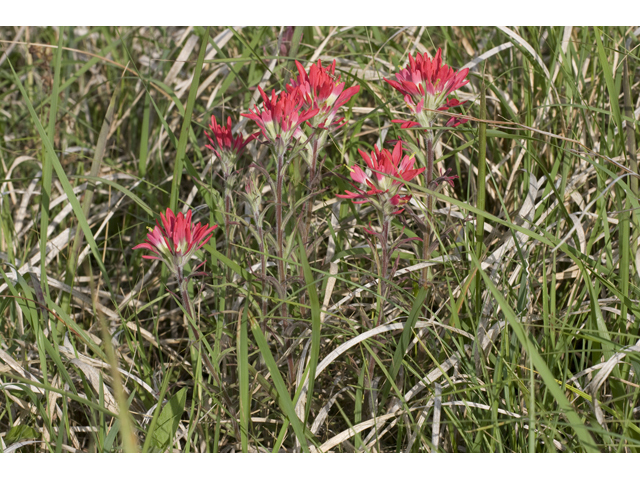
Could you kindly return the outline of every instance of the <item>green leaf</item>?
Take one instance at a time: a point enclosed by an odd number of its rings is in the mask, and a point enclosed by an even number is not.
[[[314,388],[316,372],[320,351],[321,329],[321,322],[320,318],[321,308],[317,293],[317,289],[307,257],[305,248],[301,236],[298,236],[300,262],[301,262],[308,294],[309,294],[312,325],[312,331],[309,367],[309,382],[305,410],[305,424],[308,417]]]
[[[153,443],[155,447],[163,451],[169,448],[178,428],[181,417],[185,409],[186,397],[188,388],[184,387],[173,396],[163,408],[158,418],[157,426],[153,433]]]
[[[278,398],[280,406],[287,419],[291,424],[304,452],[309,454],[309,449],[305,435],[305,430],[302,423],[296,414],[295,409],[285,383],[273,356],[259,324],[252,315],[249,315],[251,329],[257,344],[263,356],[264,361],[272,377],[272,379],[278,393]]]
[[[239,327],[237,357],[239,382],[240,384],[240,419],[241,441],[241,446],[243,453],[248,453],[248,432],[250,416],[250,405],[251,407],[249,384],[249,377],[248,340],[247,322],[249,306],[249,301],[247,301],[243,311]]]
[[[40,438],[40,433],[33,428],[27,425],[22,424],[11,428],[4,438],[5,444],[11,444],[22,440],[31,439],[36,439]]]
[[[390,371],[390,377],[393,382],[396,379],[412,334],[413,329],[418,319],[420,311],[421,311],[426,298],[427,292],[427,288],[421,288],[415,298],[408,318],[406,322],[399,342],[396,348],[393,359]],[[391,388],[391,383],[387,383],[384,388],[381,396],[382,400],[380,403],[385,406],[386,400]]]

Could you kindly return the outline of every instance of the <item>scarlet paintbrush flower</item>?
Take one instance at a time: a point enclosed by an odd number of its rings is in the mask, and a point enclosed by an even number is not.
[[[146,259],[155,259],[163,261],[174,274],[181,273],[183,268],[194,253],[210,240],[213,231],[217,226],[202,225],[198,223],[194,225],[191,221],[192,213],[190,209],[185,216],[181,211],[176,216],[171,209],[167,208],[166,213],[161,215],[161,223],[156,221],[156,227],[147,234],[147,242],[137,245],[133,249],[145,248],[151,251],[154,255],[142,255]]]
[[[409,54],[409,65],[394,76],[396,80],[386,79],[384,80],[403,95],[406,104],[418,122],[395,121],[402,124],[403,129],[413,126],[420,126],[424,128],[431,128],[436,115],[436,110],[443,111],[464,104],[456,99],[446,99],[450,94],[468,83],[465,79],[470,69],[465,68],[457,72],[452,68],[442,63],[441,48],[437,52],[433,59],[429,59],[427,54],[417,54],[415,60]],[[456,126],[467,121],[453,117],[447,122],[447,126]]]
[[[224,176],[228,178],[235,168],[237,158],[246,145],[251,141],[256,138],[257,134],[250,135],[245,139],[242,134],[232,135],[232,124],[231,117],[228,117],[226,129],[222,124],[218,124],[215,116],[211,116],[211,122],[209,127],[213,135],[211,137],[205,130],[205,134],[211,143],[205,147],[213,151],[219,159],[221,163]]]
[[[385,149],[381,150],[376,147],[371,156],[362,150],[358,150],[373,175],[369,176],[357,164],[350,168],[351,178],[362,186],[362,188],[354,185],[359,193],[355,193],[345,190],[346,194],[339,194],[338,197],[352,199],[356,203],[372,202],[375,207],[385,213],[399,213],[403,210],[396,207],[406,203],[411,199],[411,195],[403,195],[399,193],[405,182],[410,181],[425,170],[425,168],[414,169],[415,157],[407,155],[403,156],[402,147],[402,141],[397,141],[392,153]]]
[[[272,144],[277,155],[283,155],[292,138],[298,138],[302,133],[300,125],[318,113],[318,108],[305,109],[300,93],[296,88],[292,92],[283,91],[277,96],[274,89],[270,99],[258,85],[263,100],[262,109],[255,105],[251,113],[242,115],[256,122],[265,138]]]
[[[335,59],[330,66],[322,67],[320,59],[316,64],[312,64],[308,74],[302,65],[297,61],[295,62],[299,74],[296,79],[292,79],[291,84],[286,86],[287,91],[291,92],[298,88],[307,108],[318,108],[319,112],[311,121],[312,125],[316,127],[329,126],[333,122],[339,108],[345,104],[352,97],[359,92],[360,86],[353,86],[345,89],[345,83],[340,81],[340,76],[335,77]]]

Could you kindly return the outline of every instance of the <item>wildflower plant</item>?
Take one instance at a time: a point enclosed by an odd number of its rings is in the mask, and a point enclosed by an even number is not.
[[[365,162],[367,169],[372,173],[368,175],[358,164],[349,168],[351,178],[359,185],[354,185],[357,192],[346,191],[346,194],[338,194],[337,197],[351,199],[356,203],[363,203],[370,202],[382,216],[386,218],[393,214],[401,213],[403,209],[398,207],[409,202],[411,195],[402,192],[406,182],[410,181],[425,170],[425,168],[414,169],[415,160],[414,156],[403,155],[402,142],[398,140],[392,152],[385,149],[380,150],[377,145],[370,155],[358,148],[359,153]]]
[[[303,241],[306,245],[310,234],[312,201],[316,193],[320,178],[318,174],[324,164],[317,160],[326,144],[330,131],[339,129],[342,125],[343,118],[337,118],[338,110],[343,106],[355,95],[359,92],[361,86],[357,85],[345,88],[345,82],[341,81],[341,76],[335,74],[336,63],[335,59],[329,66],[323,67],[320,60],[310,66],[308,74],[301,63],[296,60],[296,67],[299,75],[286,86],[288,92],[292,93],[297,91],[304,106],[310,109],[318,109],[317,114],[310,118],[308,123],[313,129],[307,145],[306,161],[309,168],[307,187],[309,198],[305,203],[305,220],[302,232]]]
[[[341,82],[341,76],[335,74],[336,61],[334,60],[330,66],[322,67],[320,60],[310,66],[308,74],[300,62],[295,61],[299,76],[291,80],[290,84],[286,86],[288,92],[298,92],[302,99],[305,106],[310,109],[314,108],[319,110],[309,122],[314,127],[328,129],[332,126],[338,126],[342,119],[336,117],[339,109],[361,90],[359,84],[345,89],[345,82]]]
[[[634,258],[639,258],[637,130],[632,120],[640,93],[637,28],[561,27],[511,28],[282,27],[80,28],[0,27],[0,39],[25,40],[27,45],[3,54],[3,98],[0,203],[0,450],[7,452],[238,451],[640,451],[638,406],[639,282]],[[142,81],[114,74],[126,68],[122,59],[145,65]],[[138,223],[149,211],[157,211],[148,231]],[[496,95],[486,111],[486,80]],[[487,135],[487,128],[508,129],[509,135]],[[44,124],[41,99],[50,98]],[[459,66],[476,64],[474,75]],[[43,48],[54,38],[59,49]]]
[[[227,117],[226,127],[222,124],[218,124],[216,118],[212,114],[210,126],[211,136],[205,129],[205,134],[209,141],[205,147],[212,151],[220,162],[224,188],[224,223],[227,251],[227,257],[230,253],[230,245],[233,240],[233,234],[231,229],[233,208],[233,190],[236,183],[240,157],[246,146],[259,135],[257,134],[252,134],[246,137],[240,133],[234,135],[232,132],[232,122],[231,117]]]
[[[388,84],[403,95],[406,106],[412,114],[414,120],[392,120],[396,123],[400,123],[402,129],[417,127],[419,131],[424,131],[426,151],[426,163],[424,171],[424,186],[428,189],[432,189],[445,181],[451,184],[453,179],[458,177],[447,176],[448,171],[434,180],[434,153],[435,143],[438,138],[433,129],[438,113],[465,104],[449,96],[469,82],[466,78],[469,72],[467,68],[457,71],[442,62],[441,48],[436,54],[431,60],[426,53],[416,55],[415,59],[409,54],[409,65],[397,73],[394,79],[384,78]],[[423,244],[422,257],[425,261],[429,259],[432,228],[433,199],[432,195],[427,195],[424,211],[424,219],[420,221],[423,234]],[[466,122],[466,119],[453,116],[446,122],[446,126],[456,127]],[[425,267],[422,271],[422,282],[425,288],[429,281],[429,270]]]
[[[171,209],[167,208],[165,214],[161,214],[161,222],[156,221],[156,225],[147,235],[147,241],[135,246],[132,250],[141,249],[151,250],[152,255],[142,255],[146,259],[155,259],[163,262],[176,279],[183,304],[189,315],[193,318],[192,302],[187,293],[187,285],[189,278],[184,276],[184,267],[198,250],[212,238],[213,232],[218,225],[209,226],[209,224],[193,223],[191,209],[184,215],[181,211],[176,216]],[[191,275],[196,274],[196,270],[203,264],[201,263],[193,270]]]
[[[356,193],[347,190],[345,194],[337,194],[339,198],[351,199],[356,204],[369,203],[376,209],[381,227],[381,232],[377,232],[372,229],[364,229],[370,234],[379,239],[381,254],[379,275],[381,279],[381,297],[384,299],[389,279],[389,263],[394,250],[401,242],[392,242],[391,235],[391,223],[394,215],[400,214],[405,210],[401,207],[410,201],[411,196],[406,190],[406,184],[422,173],[424,168],[414,169],[415,159],[413,155],[403,155],[402,141],[398,141],[392,151],[385,149],[380,150],[377,145],[371,155],[359,149],[359,153],[366,164],[367,173],[358,165],[349,166],[351,179],[355,182],[354,186]],[[378,250],[372,244],[372,251]],[[382,321],[380,315],[378,322]]]
[[[212,151],[221,162],[224,176],[226,180],[237,167],[237,160],[247,144],[256,138],[259,134],[251,134],[245,138],[242,134],[233,135],[232,130],[232,122],[231,117],[227,117],[226,127],[222,124],[218,124],[216,118],[212,114],[210,126],[211,136],[205,129],[205,134],[209,140],[209,144],[204,146]]]

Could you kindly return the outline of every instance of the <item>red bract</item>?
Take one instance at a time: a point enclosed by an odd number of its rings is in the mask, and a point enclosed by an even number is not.
[[[322,67],[320,59],[316,64],[312,64],[308,74],[299,62],[295,61],[299,76],[291,80],[291,84],[286,86],[288,92],[298,90],[307,108],[316,108],[320,111],[312,120],[312,125],[318,127],[328,126],[333,122],[339,108],[345,104],[352,97],[359,92],[360,86],[354,86],[344,89],[345,85],[340,76],[335,77],[335,59],[330,66]]]
[[[403,156],[402,147],[402,141],[397,141],[392,153],[385,149],[379,150],[376,146],[371,156],[362,150],[358,150],[373,175],[369,176],[356,164],[351,169],[351,178],[363,187],[353,186],[359,191],[356,193],[345,190],[346,194],[339,194],[338,197],[352,199],[356,203],[363,203],[371,201],[373,205],[384,213],[399,213],[403,210],[395,208],[406,203],[411,199],[411,195],[403,195],[399,193],[405,182],[410,181],[425,170],[425,168],[414,169],[415,157],[407,155]]]
[[[452,68],[442,63],[441,48],[437,52],[433,59],[429,59],[427,54],[417,54],[415,60],[409,54],[409,66],[396,74],[396,80],[386,79],[384,80],[403,95],[405,102],[422,127],[427,128],[431,127],[436,115],[435,110],[445,111],[452,107],[464,104],[456,99],[447,100],[447,96],[468,83],[465,79],[470,69],[465,68],[457,72]],[[467,121],[453,117],[446,125],[460,124]],[[405,121],[402,128],[408,128]]]
[[[155,259],[163,261],[174,274],[181,270],[191,257],[193,253],[199,249],[211,239],[213,230],[218,226],[202,225],[198,223],[194,225],[191,221],[192,213],[190,209],[185,216],[181,211],[176,216],[171,209],[167,208],[165,215],[161,214],[161,223],[156,221],[156,227],[147,234],[147,242],[137,245],[133,249],[145,248],[151,251],[154,255],[142,255],[146,259]]]
[[[226,129],[222,124],[218,124],[216,118],[212,114],[209,128],[214,136],[210,136],[205,130],[205,134],[208,138],[211,144],[205,146],[211,150],[221,159],[224,157],[231,157],[235,158],[244,148],[249,142],[256,138],[257,134],[252,134],[245,139],[242,134],[238,134],[234,137],[232,133],[232,124],[231,117],[228,117]]]
[[[290,92],[282,91],[278,96],[273,89],[271,100],[258,85],[263,100],[262,109],[255,105],[251,113],[242,115],[256,122],[265,138],[273,145],[278,155],[283,155],[292,137],[298,137],[302,133],[300,125],[318,113],[318,108],[304,109],[304,103],[297,88]]]

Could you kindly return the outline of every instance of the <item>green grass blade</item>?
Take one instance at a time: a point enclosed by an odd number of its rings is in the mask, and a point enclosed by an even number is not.
[[[552,373],[528,337],[522,325],[518,320],[515,313],[507,301],[487,274],[482,270],[480,262],[475,255],[472,254],[472,260],[479,272],[482,276],[485,284],[491,292],[503,311],[509,325],[516,335],[519,341],[525,348],[532,360],[533,364],[542,378],[547,388],[557,402],[559,409],[566,417],[586,452],[598,452],[594,441],[587,428],[567,399],[564,393],[558,385]]]
[[[179,190],[184,164],[184,159],[191,126],[191,119],[195,102],[206,49],[209,39],[209,27],[207,27],[201,43],[192,82],[190,89],[184,117],[177,148],[173,176],[170,200],[170,207],[174,212],[177,211]]]
[[[248,329],[247,324],[248,318],[249,302],[247,301],[243,310],[238,327],[238,346],[237,353],[238,373],[240,388],[240,405],[239,403],[240,417],[241,449],[243,453],[248,453],[248,434],[251,406],[250,402],[249,381],[249,377],[248,340]]]
[[[406,351],[413,333],[413,329],[418,319],[421,312],[428,293],[428,289],[423,287],[418,292],[413,303],[412,307],[404,327],[399,341],[394,354],[390,370],[390,381],[383,388],[381,396],[381,405],[385,405],[386,401],[391,389],[391,381],[395,382],[403,360]]]
[[[312,326],[311,347],[309,362],[309,380],[305,409],[304,423],[306,426],[314,390],[316,371],[320,351],[321,329],[321,322],[320,318],[321,308],[318,297],[316,284],[306,255],[306,251],[302,242],[302,238],[298,235],[300,264],[302,265],[307,291],[309,296]]]
[[[486,123],[479,121],[478,171],[476,182],[477,182],[477,208],[481,211],[485,211],[486,195]],[[476,216],[476,257],[482,258],[484,243],[484,216],[480,214]],[[478,315],[482,312],[482,304],[481,275],[476,276],[476,303],[475,308]],[[479,118],[483,121],[486,117],[486,97],[484,83],[481,84],[481,97]]]
[[[41,211],[40,226],[40,248],[41,258],[45,258],[46,252],[47,234],[49,223],[49,207],[51,196],[51,192],[53,165],[45,151],[43,154],[42,179]],[[61,67],[62,47],[64,43],[64,27],[60,27],[58,35],[58,47],[56,50],[54,61],[54,78],[51,95],[51,99],[49,115],[49,122],[47,128],[47,136],[52,143],[54,136],[60,89],[60,75]],[[48,293],[48,288],[46,268],[43,261],[41,265],[41,271],[40,275],[42,284],[43,291]]]
[[[147,431],[145,441],[142,448],[142,452],[145,453],[149,452],[155,440],[155,432],[158,424],[158,420],[160,415],[162,403],[167,392],[169,383],[173,369],[171,366],[166,372],[165,370],[157,401],[157,406],[154,412],[154,414]]]
[[[250,326],[255,339],[262,354],[266,365],[272,377],[273,383],[278,393],[278,398],[280,406],[287,419],[291,424],[304,452],[309,453],[309,448],[305,434],[305,429],[302,423],[296,414],[295,409],[290,397],[285,383],[281,375],[278,367],[271,353],[270,349],[259,324],[252,315],[249,314]]]
[[[46,151],[49,158],[72,207],[78,221],[79,226],[83,231],[92,251],[94,257],[103,275],[103,280],[109,292],[112,292],[112,290],[107,271],[102,261],[100,252],[98,248],[81,206],[77,198],[62,166],[54,151],[53,146],[44,129],[22,84],[9,59],[6,59],[12,71],[14,77],[14,81],[18,87],[22,95],[27,106],[32,119],[37,129]]]
[[[184,411],[186,402],[187,392],[187,388],[182,388],[172,397],[162,409],[161,413],[157,418],[157,423],[152,435],[154,446],[163,452],[170,447],[177,431],[181,417]]]
[[[596,42],[600,64],[603,70],[605,81],[609,95],[610,104],[613,115],[618,130],[618,134],[622,139],[623,133],[622,119],[618,99],[619,93],[615,88],[614,76],[610,65],[607,59],[603,44],[600,37],[603,32],[599,27],[594,27],[594,35]]]

